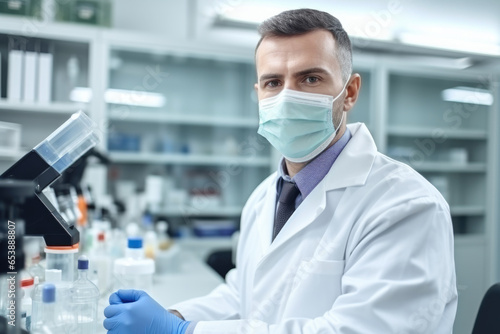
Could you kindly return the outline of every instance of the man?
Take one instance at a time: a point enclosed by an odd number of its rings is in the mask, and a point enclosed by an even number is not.
[[[360,75],[352,74],[351,47],[349,39],[338,20],[327,13],[305,9],[284,12],[265,21],[259,29],[262,37],[256,49],[256,62],[258,82],[255,86],[259,100],[260,132],[284,157],[277,171],[258,186],[243,209],[236,267],[226,276],[226,282],[208,295],[173,306],[176,311],[167,312],[144,293],[132,290],[120,291],[111,296],[104,325],[113,333],[133,333],[124,328],[133,328],[135,333],[399,333],[451,333],[457,305],[453,250],[453,231],[448,206],[437,190],[412,169],[377,152],[373,139],[364,125],[359,123],[346,126],[346,115],[356,102],[361,84]]]

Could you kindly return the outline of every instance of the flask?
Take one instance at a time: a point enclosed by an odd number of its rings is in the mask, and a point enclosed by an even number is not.
[[[151,289],[152,285],[152,278],[155,271],[155,265],[153,260],[144,257],[144,251],[142,247],[142,238],[138,237],[128,239],[128,246],[125,252],[125,257],[123,258],[116,259],[114,263],[114,272],[116,280],[115,287],[117,289],[139,289],[147,291]]]
[[[97,330],[97,312],[99,297],[99,290],[96,285],[91,282],[88,278],[89,259],[85,256],[81,256],[78,260],[78,278],[72,285],[70,293],[70,308],[73,319],[72,334],[82,334],[95,333]]]

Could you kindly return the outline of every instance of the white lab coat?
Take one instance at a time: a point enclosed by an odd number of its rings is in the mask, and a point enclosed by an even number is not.
[[[407,334],[420,333],[451,334],[456,311],[457,302],[452,225],[448,205],[436,189],[412,169],[377,152],[373,139],[363,123],[348,124],[352,137],[326,176],[306,198],[296,210],[273,242],[271,238],[275,208],[277,173],[272,174],[256,188],[243,209],[237,259],[237,268],[229,272],[225,282],[207,296],[193,299],[173,306],[188,320],[199,321],[194,333],[284,333]]]

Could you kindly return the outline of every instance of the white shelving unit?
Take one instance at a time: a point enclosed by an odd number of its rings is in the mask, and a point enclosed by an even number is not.
[[[75,112],[80,110],[87,111],[88,107],[86,104],[73,103],[69,102],[58,102],[46,103],[42,104],[34,102],[15,102],[3,99],[0,99],[0,110],[2,113],[6,113],[10,112],[15,113],[29,113],[33,115],[40,114],[53,114],[70,115]]]
[[[115,111],[110,111],[109,115],[109,119],[113,121],[126,122],[156,123],[173,124],[180,124],[198,126],[238,127],[243,128],[256,128],[258,125],[258,119],[217,116],[206,117],[206,115],[186,115],[179,112],[168,113],[168,114],[155,111],[148,111],[132,113],[128,113],[124,115]]]
[[[230,217],[239,216],[243,208],[242,206],[234,206],[218,207],[204,208],[200,209],[187,206],[183,207],[177,207],[171,208],[167,207],[161,210],[157,211],[152,213],[156,215],[175,216],[203,217]]]
[[[238,165],[252,167],[269,167],[270,162],[270,158],[266,157],[260,157],[256,158],[236,156],[207,155],[195,154],[179,154],[145,153],[133,153],[113,152],[109,154],[112,161],[116,163],[143,164],[171,164],[207,166],[212,166],[233,164]]]
[[[431,137],[439,135],[439,136],[448,138],[449,139],[457,139],[480,140],[484,140],[488,138],[488,132],[485,130],[479,130],[465,129],[461,130],[447,129],[431,129],[427,128],[417,127],[397,126],[399,127],[389,127],[387,132],[390,136],[413,137]]]

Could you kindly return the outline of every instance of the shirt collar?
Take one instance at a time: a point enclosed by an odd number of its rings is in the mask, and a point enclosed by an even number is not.
[[[285,162],[284,158],[281,159],[278,170],[278,176],[287,181],[296,183],[300,191],[303,200],[317,185],[325,176],[328,172],[337,158],[352,136],[350,131],[347,127],[346,130],[340,139],[333,145],[324,151],[309,163],[292,178],[287,174],[285,172]],[[282,182],[278,182],[279,185]]]

